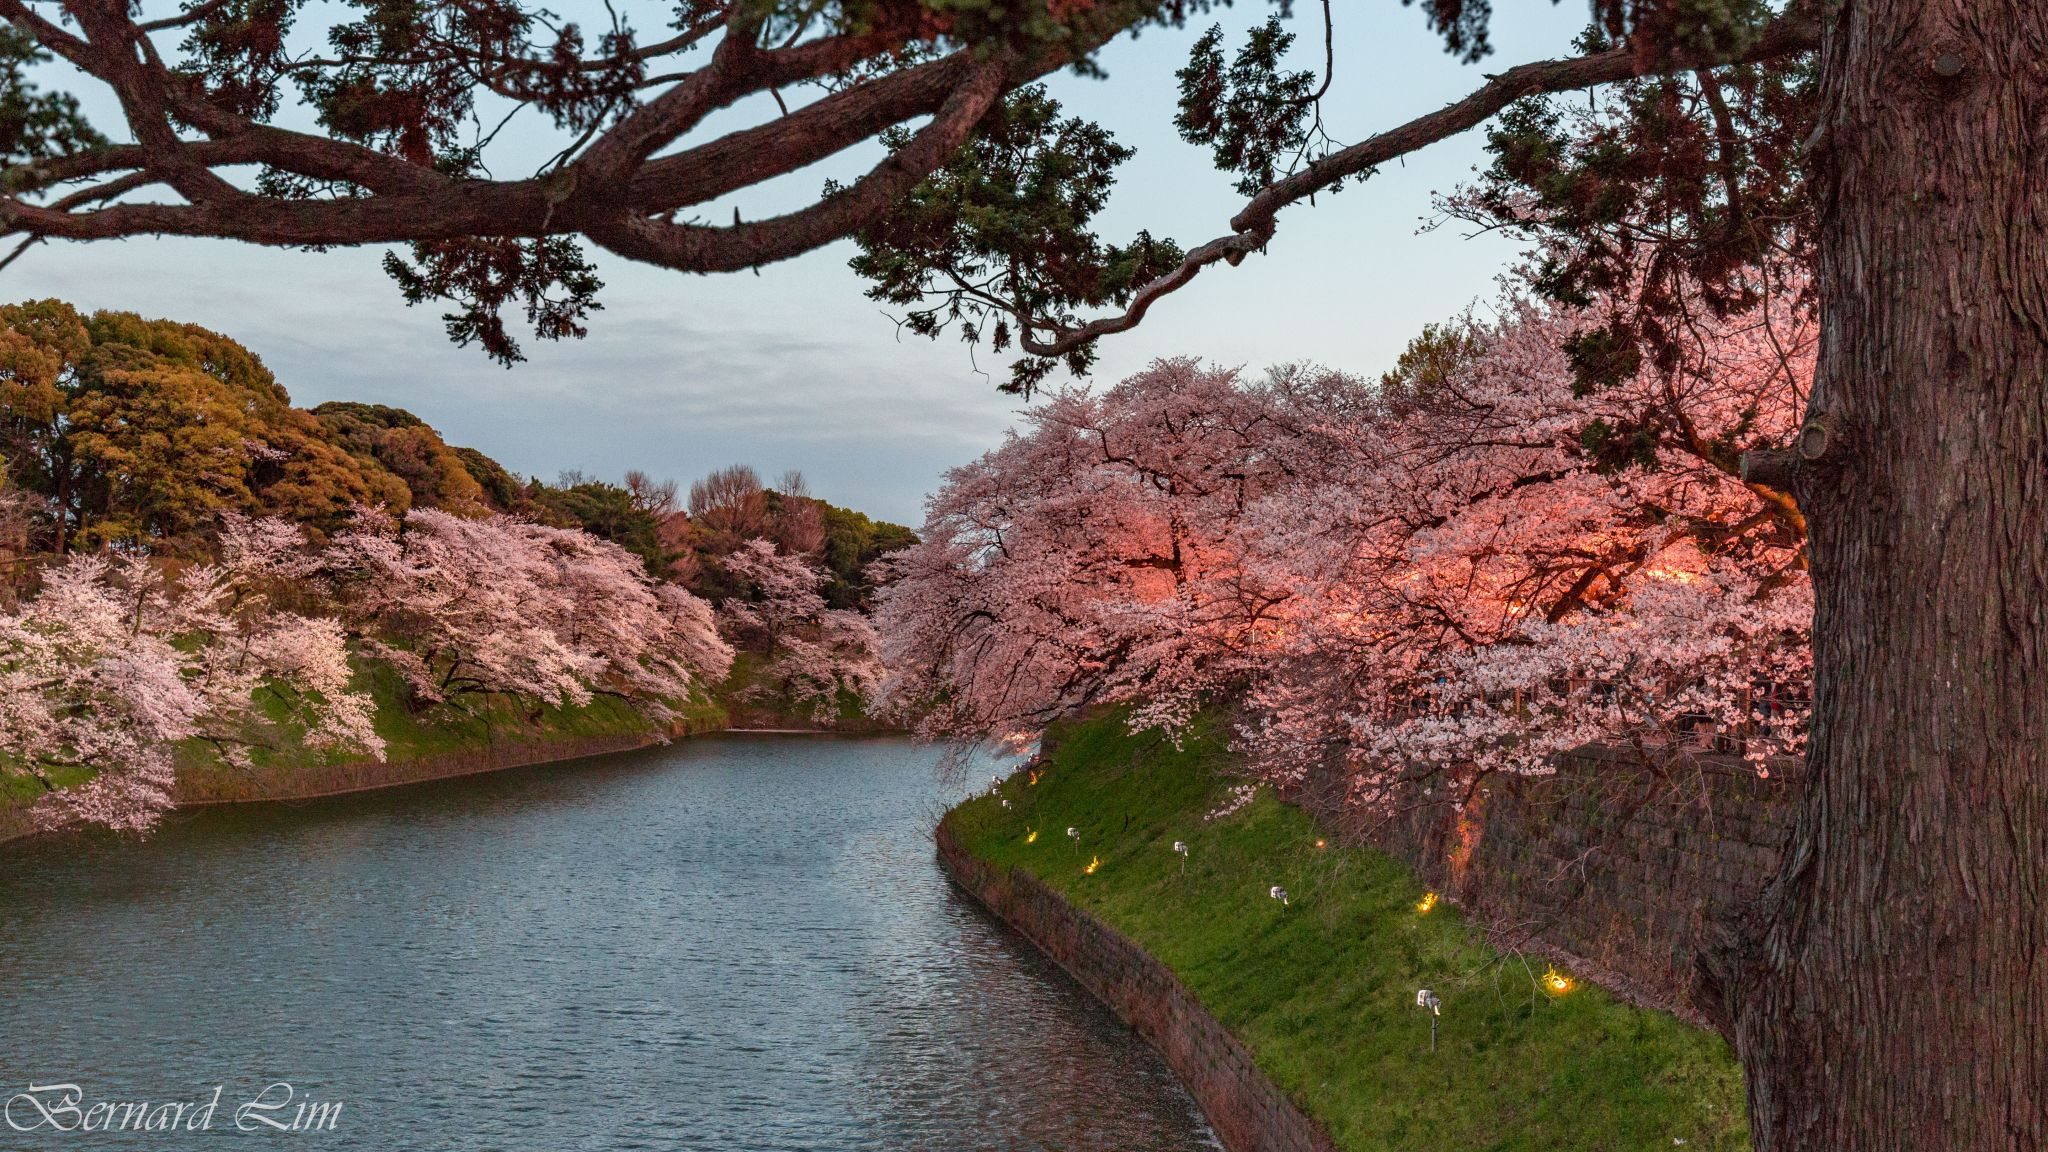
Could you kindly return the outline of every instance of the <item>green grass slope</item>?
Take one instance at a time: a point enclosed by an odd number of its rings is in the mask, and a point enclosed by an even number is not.
[[[1324,1125],[1341,1148],[1361,1150],[1736,1150],[1748,1148],[1740,1069],[1722,1039],[1662,1013],[1635,1008],[1586,983],[1558,995],[1546,987],[1542,961],[1497,953],[1446,904],[1418,912],[1424,893],[1404,867],[1372,849],[1321,844],[1312,820],[1262,790],[1250,806],[1213,822],[1204,818],[1229,798],[1228,760],[1218,736],[1200,731],[1178,749],[1153,734],[1130,735],[1118,715],[1065,727],[1036,784],[1012,776],[996,795],[973,798],[947,815],[964,848],[991,863],[1024,869],[1159,957],[1256,1056],[1261,1068]],[[1443,1001],[1437,1052],[1430,1051],[1428,1017],[1414,1002],[1425,986]],[[1288,890],[1289,906],[1268,896],[1275,884]],[[1189,844],[1185,870],[1172,844]]]
[[[386,743],[384,764],[394,770],[420,760],[483,752],[510,745],[532,748],[578,745],[596,739],[655,736],[657,725],[629,701],[600,694],[581,707],[544,704],[499,694],[470,695],[417,711],[407,708],[405,686],[396,672],[379,661],[362,661],[357,682],[369,690],[376,704],[374,726]],[[248,734],[249,768],[231,766],[204,741],[188,741],[179,747],[178,768],[182,782],[197,780],[204,794],[219,799],[244,799],[294,793],[294,776],[303,777],[333,765],[358,764],[361,773],[344,780],[323,780],[320,787],[376,785],[385,771],[353,753],[305,746],[296,725],[272,723]],[[724,727],[725,711],[708,697],[670,703],[678,718],[692,732]],[[274,722],[285,715],[280,702],[258,695]]]
[[[357,682],[375,699],[375,728],[387,743],[383,761],[373,761],[353,752],[304,745],[302,727],[291,720],[281,700],[262,692],[256,698],[263,716],[236,736],[251,762],[246,766],[231,765],[212,744],[193,738],[175,749],[182,796],[206,801],[275,799],[383,786],[494,766],[492,756],[511,751],[516,762],[536,762],[654,741],[662,727],[625,699],[600,694],[583,706],[542,705],[505,695],[474,695],[416,711],[407,708],[403,680],[382,661],[360,661]],[[28,830],[28,809],[47,792],[43,784],[8,760],[8,750],[0,749],[0,841]],[[674,717],[665,734],[695,733],[725,728],[729,718],[723,705],[705,694],[669,704]],[[62,789],[89,780],[93,772],[85,767],[67,766],[48,770],[51,783]]]

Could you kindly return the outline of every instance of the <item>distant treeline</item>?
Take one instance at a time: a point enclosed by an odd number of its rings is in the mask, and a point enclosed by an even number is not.
[[[229,338],[194,325],[106,311],[86,314],[59,300],[0,306],[0,450],[6,477],[0,492],[0,547],[18,584],[24,557],[103,549],[194,560],[214,555],[222,512],[286,519],[304,526],[316,541],[346,528],[360,506],[380,506],[396,518],[413,508],[437,508],[465,518],[503,512],[553,527],[580,528],[635,553],[653,576],[679,582],[715,601],[748,591],[727,572],[723,560],[750,539],[769,538],[786,554],[811,556],[831,574],[823,593],[832,607],[866,607],[871,561],[916,539],[911,530],[815,499],[794,472],[770,488],[744,465],[713,472],[682,494],[676,484],[631,471],[621,485],[571,472],[552,483],[516,475],[480,451],[448,444],[434,428],[404,409],[346,401],[301,410],[256,354]]]

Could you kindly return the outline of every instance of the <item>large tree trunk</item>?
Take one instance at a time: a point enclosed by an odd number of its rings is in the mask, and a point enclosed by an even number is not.
[[[1748,1077],[1756,1147],[1773,1152],[2040,1152],[2048,1147],[2048,3],[2041,0],[1844,0],[1827,8],[1822,54],[1823,125],[1813,156],[1820,220],[1823,343],[1797,490],[1808,517],[1817,598],[1815,716],[1804,802],[1785,865],[1731,963],[1717,971]]]

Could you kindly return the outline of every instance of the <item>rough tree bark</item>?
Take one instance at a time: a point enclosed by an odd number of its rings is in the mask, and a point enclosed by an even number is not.
[[[2037,1152],[2048,1147],[2048,545],[2048,62],[2048,5],[2036,0],[1844,0],[1828,9],[1822,34],[1823,123],[1811,147],[1821,226],[1822,353],[1795,483],[1808,517],[1817,608],[1814,730],[1802,809],[1784,868],[1733,950],[1712,967],[1748,1075],[1755,1144],[1766,1152]]]

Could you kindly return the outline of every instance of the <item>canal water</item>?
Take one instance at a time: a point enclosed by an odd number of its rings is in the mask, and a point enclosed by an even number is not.
[[[567,1152],[581,1149],[1165,1152],[1215,1147],[1195,1107],[1156,1055],[1060,972],[948,884],[935,865],[927,829],[956,791],[938,783],[932,751],[902,741],[722,736],[642,752],[298,804],[267,804],[179,813],[144,843],[90,835],[0,845],[0,1149],[358,1148],[380,1152]],[[173,1131],[66,1132],[104,1102],[97,1125],[184,1119]]]

